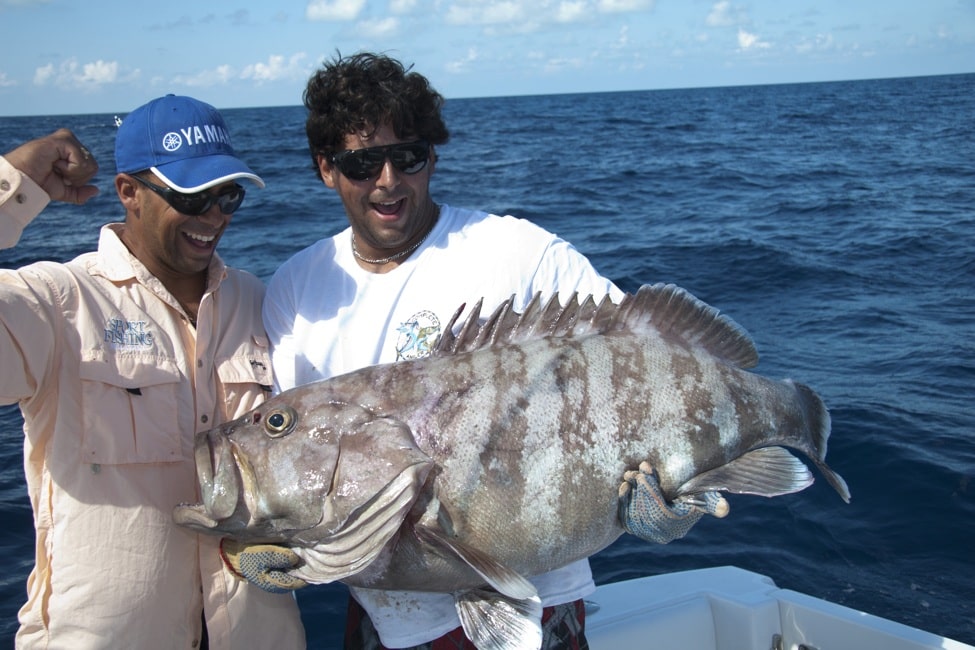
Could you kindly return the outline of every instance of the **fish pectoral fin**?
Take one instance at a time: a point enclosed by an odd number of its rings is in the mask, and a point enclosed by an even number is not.
[[[505,566],[487,554],[445,534],[440,530],[424,526],[416,526],[414,530],[421,542],[442,549],[459,558],[483,578],[489,585],[502,594],[512,599],[523,600],[537,597],[537,592],[533,584],[518,573]]]
[[[470,639],[479,650],[537,650],[541,647],[542,639],[541,617],[542,613],[541,601],[537,595],[527,599],[513,599],[491,590],[483,589],[455,593],[455,606],[466,636]]]
[[[697,475],[679,487],[677,491],[677,496],[696,494],[708,491],[722,491],[740,494],[751,494],[770,497],[793,493],[803,490],[814,482],[813,476],[805,464],[784,448],[776,446],[762,448],[751,451],[724,465]]]
[[[307,547],[292,549],[305,563],[289,574],[313,584],[330,583],[358,573],[373,562],[398,532],[407,513],[415,500],[418,486],[427,470],[421,467],[412,471],[404,471],[392,481],[363,508],[359,509],[343,528]]]

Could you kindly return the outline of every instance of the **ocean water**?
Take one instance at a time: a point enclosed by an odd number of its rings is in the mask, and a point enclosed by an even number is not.
[[[822,479],[799,494],[770,499],[732,495],[730,517],[704,520],[685,539],[660,547],[626,537],[591,559],[597,583],[671,571],[732,564],[759,572],[789,588],[975,644],[975,485],[975,75],[772,86],[452,100],[445,107],[452,138],[440,151],[431,191],[440,202],[526,217],[570,240],[626,291],[657,281],[675,282],[728,314],[750,332],[762,356],[759,373],[796,379],[814,387],[830,407],[833,425],[827,461],[849,482],[853,503],[845,505]],[[237,148],[269,184],[264,191],[251,191],[220,246],[224,258],[265,278],[291,253],[345,226],[341,204],[314,176],[303,136],[302,107],[226,110]],[[102,162],[101,195],[86,207],[53,206],[31,225],[16,248],[0,252],[0,266],[15,267],[40,258],[64,260],[95,246],[98,226],[121,215],[113,189],[112,114],[0,119],[0,151],[64,125],[73,129]],[[21,419],[15,406],[0,408],[0,553],[9,561],[0,577],[0,637],[11,640],[33,558],[32,520],[23,479]],[[342,585],[314,586],[298,594],[312,648],[339,646],[346,598]]]

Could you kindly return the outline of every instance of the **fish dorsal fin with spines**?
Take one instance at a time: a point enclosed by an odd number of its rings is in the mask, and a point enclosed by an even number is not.
[[[481,321],[482,300],[475,304],[455,335],[452,330],[466,307],[461,306],[449,321],[434,352],[438,355],[449,355],[495,346],[548,337],[568,337],[624,331],[640,332],[652,328],[665,337],[682,340],[703,347],[712,354],[742,368],[749,368],[758,364],[758,354],[748,334],[734,321],[681,288],[671,284],[656,284],[642,286],[635,294],[628,294],[616,305],[607,296],[597,304],[591,295],[580,301],[575,293],[563,307],[556,294],[543,304],[540,293],[536,293],[520,314],[514,308],[514,296],[500,304],[486,320]]]

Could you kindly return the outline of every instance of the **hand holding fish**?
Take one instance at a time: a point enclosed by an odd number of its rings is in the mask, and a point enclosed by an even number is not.
[[[221,542],[220,548],[221,556],[228,568],[238,577],[246,580],[270,593],[283,593],[305,587],[308,583],[287,573],[286,570],[295,568],[301,564],[301,559],[289,547],[272,544],[248,544],[225,538]]]
[[[619,521],[627,532],[646,541],[665,544],[685,536],[693,526],[707,513],[721,519],[729,513],[727,501],[716,491],[707,491],[699,498],[679,497],[672,503],[668,503],[650,464],[642,462],[639,471],[629,471],[624,474],[624,481],[619,488]]]

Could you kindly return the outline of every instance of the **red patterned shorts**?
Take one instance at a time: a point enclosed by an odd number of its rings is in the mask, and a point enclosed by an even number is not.
[[[542,619],[543,641],[541,650],[588,650],[589,646],[584,634],[585,622],[585,605],[582,599],[573,602],[543,608]],[[364,609],[350,596],[347,614],[344,650],[389,650],[380,643],[377,633]],[[462,628],[458,627],[437,639],[406,650],[477,650],[473,643],[464,635]]]

